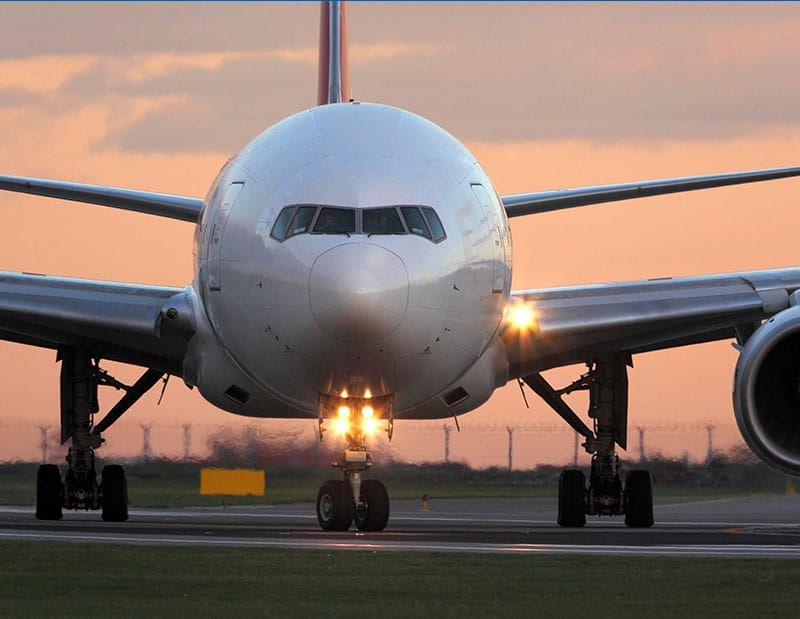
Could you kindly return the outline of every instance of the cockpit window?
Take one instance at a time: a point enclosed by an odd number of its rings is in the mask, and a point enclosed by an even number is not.
[[[291,207],[283,209],[276,220],[271,232],[272,237],[278,240],[283,240],[285,237],[289,222],[294,213],[294,208]]]
[[[313,233],[334,234],[348,234],[355,233],[356,227],[355,210],[330,207],[322,207],[313,229]]]
[[[422,207],[422,210],[428,223],[433,236],[434,242],[438,242],[444,239],[446,235],[442,224],[434,209],[427,207]]]
[[[380,208],[366,209],[362,211],[362,229],[365,234],[405,234],[406,232],[396,208],[391,207],[389,208]]]
[[[426,223],[417,207],[402,207],[401,209],[410,233],[425,237],[431,239],[431,234]]]
[[[303,206],[298,208],[289,228],[286,238],[307,232],[316,213],[317,207],[313,206]]]
[[[303,233],[324,234],[367,234],[417,235],[438,243],[447,237],[441,221],[433,208],[425,206],[389,206],[361,209],[311,205],[290,205],[280,211],[269,235],[280,242]]]

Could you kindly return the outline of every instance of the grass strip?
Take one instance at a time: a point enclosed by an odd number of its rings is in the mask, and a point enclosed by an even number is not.
[[[537,555],[516,556],[436,553],[344,552],[289,550],[112,545],[0,541],[0,617],[84,617],[88,616],[151,617],[223,616],[227,617],[300,616],[350,617],[356,615],[390,617],[427,616],[444,617],[487,616],[612,616],[616,617],[739,616],[796,617],[800,599],[800,562],[783,560],[568,557]]]

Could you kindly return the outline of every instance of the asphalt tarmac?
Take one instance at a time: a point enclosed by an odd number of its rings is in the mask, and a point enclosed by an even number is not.
[[[587,525],[579,529],[563,529],[556,524],[556,498],[431,499],[424,512],[420,501],[394,500],[389,525],[382,533],[340,532],[330,533],[319,530],[313,503],[220,508],[132,509],[126,523],[103,523],[99,513],[65,512],[62,521],[36,521],[31,507],[0,507],[0,539],[206,546],[271,547],[335,550],[412,551],[531,554],[540,553],[602,555],[758,557],[800,559],[800,495],[767,495],[759,496],[657,498],[654,527],[646,529],[627,528],[622,517],[587,517]]]

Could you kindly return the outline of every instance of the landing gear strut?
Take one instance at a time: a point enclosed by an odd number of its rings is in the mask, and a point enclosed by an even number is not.
[[[522,379],[541,397],[577,432],[585,437],[584,448],[592,455],[591,470],[587,488],[583,472],[575,469],[562,471],[559,483],[559,507],[558,524],[565,527],[580,527],[585,525],[585,515],[625,515],[625,524],[632,527],[648,527],[653,525],[652,477],[648,471],[632,471],[628,473],[624,489],[619,473],[619,458],[616,452],[616,444],[625,450],[627,441],[627,397],[628,393],[627,366],[631,365],[628,355],[615,355],[588,363],[588,372],[564,389],[554,390],[539,373]],[[593,419],[594,428],[590,430],[561,397],[576,390],[587,390],[589,394],[589,417]]]
[[[345,433],[347,444],[340,458],[332,465],[342,471],[343,480],[328,480],[319,489],[316,509],[318,521],[322,529],[328,531],[347,531],[353,522],[360,531],[376,532],[384,529],[388,522],[390,510],[390,501],[385,485],[379,481],[372,479],[362,479],[362,474],[372,467],[372,457],[366,446],[367,435],[370,428],[374,426],[370,412],[370,416],[364,416],[353,422],[347,421]],[[322,419],[320,419],[320,441],[325,430]],[[365,405],[360,409],[373,411],[372,405]],[[388,430],[391,439],[392,423],[390,418]]]
[[[101,484],[98,484],[95,466],[95,450],[104,443],[100,433],[111,425],[164,375],[156,370],[149,370],[131,387],[122,384],[99,367],[98,360],[93,360],[87,352],[74,349],[60,350],[58,358],[62,363],[60,379],[61,401],[61,443],[71,442],[66,460],[67,468],[63,480],[58,465],[40,465],[37,477],[36,517],[45,520],[57,520],[62,518],[62,509],[79,510],[102,510],[102,518],[107,521],[120,522],[128,519],[127,482],[124,469],[118,465],[107,465],[102,472]],[[94,425],[94,416],[99,410],[97,393],[99,385],[106,385],[125,390],[125,394],[100,423]]]

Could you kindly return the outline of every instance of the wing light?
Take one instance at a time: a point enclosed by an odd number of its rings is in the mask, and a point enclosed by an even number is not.
[[[536,330],[538,327],[535,310],[531,304],[523,303],[516,303],[506,308],[505,317],[508,324],[519,331],[525,331]]]

